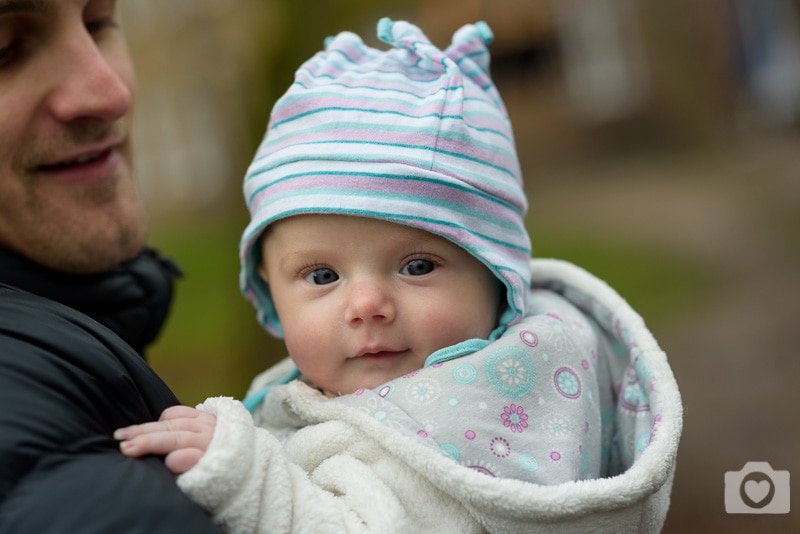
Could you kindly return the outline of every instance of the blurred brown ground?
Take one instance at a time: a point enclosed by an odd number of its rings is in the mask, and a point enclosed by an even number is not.
[[[724,504],[724,472],[740,470],[747,461],[767,461],[775,470],[789,470],[796,480],[800,475],[800,403],[798,345],[800,330],[800,140],[792,136],[763,139],[750,145],[675,158],[597,161],[572,167],[569,172],[535,172],[536,162],[523,162],[531,195],[531,218],[534,234],[546,234],[549,228],[581,225],[593,234],[604,234],[632,246],[663,247],[712,275],[714,290],[689,301],[679,315],[650,325],[669,358],[683,396],[685,421],[670,509],[664,533],[711,532],[800,532],[799,483],[793,497],[790,515],[726,515]]]

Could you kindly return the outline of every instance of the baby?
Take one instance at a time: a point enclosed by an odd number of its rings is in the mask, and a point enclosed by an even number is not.
[[[658,530],[665,514],[680,425],[679,397],[663,355],[637,316],[604,284],[567,263],[530,259],[530,242],[523,220],[527,208],[510,124],[502,101],[488,74],[490,30],[483,22],[461,28],[446,51],[438,50],[414,25],[381,19],[378,36],[394,49],[373,50],[352,33],[341,33],[298,70],[294,84],[275,105],[265,139],[245,177],[245,193],[252,217],[241,242],[242,286],[267,331],[284,339],[290,357],[256,378],[244,405],[228,398],[211,398],[196,409],[181,406],[164,412],[161,421],[118,430],[121,449],[127,455],[164,454],[180,486],[228,531],[312,532],[446,532],[529,531],[537,521],[554,530],[594,528],[608,520],[614,531],[626,530],[628,521]],[[660,470],[644,473],[650,491],[610,484],[608,477],[630,473],[655,442]],[[669,409],[653,412],[656,381],[668,392]],[[635,495],[621,500],[618,496],[609,490]]]

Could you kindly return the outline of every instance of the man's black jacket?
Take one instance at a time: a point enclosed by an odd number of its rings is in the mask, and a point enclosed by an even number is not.
[[[140,350],[157,335],[171,301],[173,280],[167,264],[150,250],[108,274],[76,277],[50,272],[0,248],[0,533],[195,533],[218,532],[204,513],[180,492],[160,458],[129,459],[121,455],[112,434],[116,428],[157,419],[163,409],[179,402],[132,346]]]

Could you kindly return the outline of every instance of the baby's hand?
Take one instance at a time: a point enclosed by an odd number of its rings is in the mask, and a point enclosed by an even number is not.
[[[165,465],[175,475],[182,474],[196,465],[207,449],[212,439],[216,423],[216,416],[185,406],[175,406],[165,409],[158,422],[151,422],[119,429],[114,434],[114,438],[120,441],[120,449],[123,454],[130,457],[138,457],[150,454],[165,455]]]

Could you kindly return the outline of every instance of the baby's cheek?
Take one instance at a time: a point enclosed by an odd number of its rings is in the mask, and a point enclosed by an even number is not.
[[[320,338],[312,333],[304,333],[302,334],[295,333],[285,336],[285,344],[289,355],[303,375],[308,376],[310,371],[314,369],[325,365],[325,356],[331,350]]]

